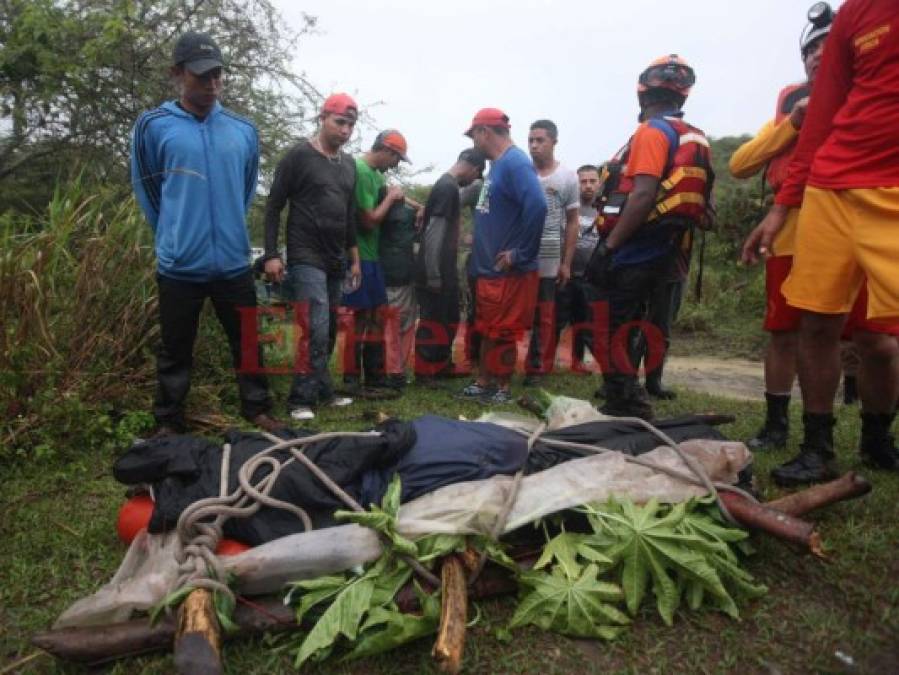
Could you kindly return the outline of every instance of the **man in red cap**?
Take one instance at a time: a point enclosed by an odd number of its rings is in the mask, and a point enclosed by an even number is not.
[[[486,108],[477,112],[465,134],[471,138],[475,147],[491,160],[490,172],[485,180],[475,209],[473,250],[469,260],[469,276],[475,278],[476,329],[482,336],[478,378],[463,390],[462,397],[480,399],[489,403],[508,403],[511,399],[509,385],[516,359],[517,341],[533,324],[538,284],[538,255],[547,207],[542,187],[528,155],[514,145],[511,139],[509,117],[498,108]]]
[[[364,383],[368,394],[373,395],[389,384],[399,384],[394,380],[388,383],[386,372],[383,313],[388,301],[385,277],[379,254],[381,226],[394,204],[405,202],[403,190],[397,185],[387,186],[384,174],[402,161],[408,162],[406,139],[398,130],[388,129],[378,134],[370,150],[356,159],[357,180],[354,195],[354,202],[358,228],[357,238],[361,263],[361,282],[358,288],[344,295],[342,304],[354,310],[354,335],[347,341],[344,362],[344,383],[354,390]]]
[[[301,363],[299,371],[295,374],[288,399],[288,407],[292,418],[298,420],[313,419],[315,407],[323,404],[348,405],[352,399],[334,396],[328,365],[336,335],[336,311],[340,300],[341,286],[347,272],[357,284],[361,274],[356,230],[354,194],[357,179],[356,165],[351,156],[341,151],[342,146],[349,140],[358,116],[358,106],[348,94],[338,93],[327,98],[320,112],[318,133],[310,139],[302,139],[286,154],[277,167],[265,211],[265,271],[272,280],[285,283],[289,299],[298,304],[297,311],[308,311],[308,363]],[[289,208],[286,226],[287,275],[278,248],[281,212],[287,203]]]

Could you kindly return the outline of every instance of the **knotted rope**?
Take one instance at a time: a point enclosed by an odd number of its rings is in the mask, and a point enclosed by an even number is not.
[[[178,564],[178,576],[172,590],[189,587],[220,591],[234,598],[233,593],[225,582],[224,568],[215,551],[223,535],[223,524],[229,517],[251,517],[263,506],[285,510],[294,514],[303,524],[305,532],[314,528],[307,512],[298,505],[271,497],[270,493],[284,468],[295,462],[301,463],[327,488],[350,509],[357,512],[363,512],[364,508],[303,453],[302,447],[312,443],[339,438],[368,438],[380,436],[380,432],[328,432],[297,439],[284,440],[263,431],[262,436],[273,444],[245,462],[237,472],[238,487],[228,494],[231,446],[225,443],[222,458],[219,495],[194,502],[181,513],[176,530],[183,547],[174,555]],[[440,580],[415,559],[407,556],[400,556],[417,575],[435,587],[440,585]],[[253,484],[252,480],[256,471],[267,465],[271,471]],[[289,450],[291,456],[283,462],[271,455],[281,450]]]

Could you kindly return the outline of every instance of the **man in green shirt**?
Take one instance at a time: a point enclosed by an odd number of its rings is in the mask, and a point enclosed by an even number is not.
[[[344,363],[344,383],[351,387],[359,387],[363,373],[365,385],[369,387],[380,387],[385,383],[383,328],[379,309],[388,303],[383,271],[378,256],[380,225],[393,204],[404,200],[404,193],[398,185],[387,187],[384,173],[398,165],[400,161],[408,161],[406,140],[397,130],[388,129],[378,134],[371,149],[356,159],[357,177],[355,189],[355,202],[357,222],[357,241],[362,273],[359,287],[344,295],[342,304],[354,311],[354,332],[345,342]]]

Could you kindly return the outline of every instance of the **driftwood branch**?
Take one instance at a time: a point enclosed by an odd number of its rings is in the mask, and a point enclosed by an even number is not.
[[[442,587],[441,592],[442,601],[439,630],[432,654],[442,672],[455,674],[460,671],[464,649],[467,619],[468,591],[465,567],[461,558],[455,555],[444,557],[441,574]]]
[[[813,486],[766,503],[767,507],[795,516],[801,516],[819,508],[831,505],[838,502],[863,496],[872,490],[872,486],[864,477],[853,472],[849,472],[836,480]]]
[[[735,493],[722,491],[719,495],[732,516],[740,523],[750,529],[762,531],[770,535],[788,542],[796,544],[818,556],[823,556],[820,537],[812,524],[790,515],[771,508],[767,505],[753,502],[746,498]]]
[[[184,675],[222,675],[220,627],[216,616],[212,591],[200,588],[192,591],[184,601],[179,609],[179,620],[174,643],[174,662],[178,672]]]
[[[146,618],[101,626],[52,630],[36,634],[32,639],[32,644],[63,660],[96,665],[121,658],[170,649],[174,641],[177,627],[175,617],[165,617],[152,627]],[[294,608],[285,606],[279,597],[255,599],[252,603],[240,599],[232,617],[239,630],[235,637],[247,637],[268,632],[296,629]]]

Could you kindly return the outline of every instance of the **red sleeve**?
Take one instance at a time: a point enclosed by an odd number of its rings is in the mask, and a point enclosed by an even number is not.
[[[637,130],[632,139],[625,172],[625,176],[632,177],[638,175],[650,175],[660,179],[663,175],[668,161],[669,143],[665,133],[644,123]]]
[[[854,17],[853,8],[846,5],[858,5],[849,0],[837,15],[826,41],[821,63],[814,84],[807,111],[793,158],[787,171],[787,177],[775,200],[776,203],[790,207],[800,206],[815,154],[831,133],[834,118],[845,102],[853,82],[852,28],[850,24]]]

